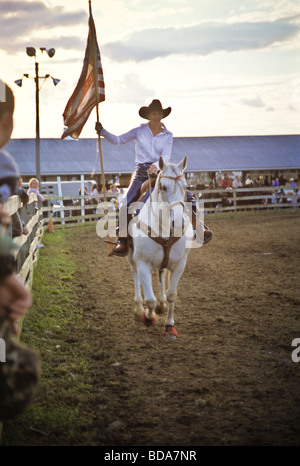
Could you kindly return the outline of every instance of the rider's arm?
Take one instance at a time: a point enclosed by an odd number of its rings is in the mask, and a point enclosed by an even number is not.
[[[133,129],[121,135],[117,136],[109,132],[103,128],[102,128],[101,132],[101,136],[105,137],[108,141],[115,145],[124,144],[136,138],[136,128]]]

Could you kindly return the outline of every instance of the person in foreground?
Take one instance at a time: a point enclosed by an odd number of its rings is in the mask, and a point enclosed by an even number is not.
[[[19,335],[19,324],[32,304],[32,299],[30,291],[22,282],[15,270],[15,261],[12,253],[15,245],[7,234],[7,228],[10,224],[11,218],[1,204],[5,202],[14,194],[19,174],[17,166],[10,154],[2,149],[9,142],[13,127],[14,97],[10,88],[4,83],[0,82],[5,88],[5,101],[0,101],[0,334],[1,346],[3,350],[3,342],[5,351],[0,353],[0,421],[6,420],[20,413],[32,402],[37,390],[40,373],[39,355],[33,350],[17,342],[15,337]]]
[[[95,127],[97,134],[102,136],[110,142],[117,145],[126,143],[135,139],[135,158],[136,168],[127,192],[120,204],[120,216],[121,210],[126,209],[127,219],[129,223],[131,217],[128,213],[128,208],[130,204],[138,200],[140,196],[140,190],[144,182],[157,174],[159,166],[159,159],[161,156],[166,163],[172,162],[171,158],[173,139],[173,134],[169,131],[161,120],[167,117],[171,112],[171,107],[163,108],[160,100],[154,99],[149,106],[144,106],[139,109],[139,115],[144,119],[148,120],[148,123],[144,123],[128,132],[118,136],[112,134],[105,129],[100,122],[96,123]],[[120,256],[126,256],[128,252],[127,236],[123,236],[120,234],[118,238],[117,244],[114,250],[114,254]],[[196,203],[195,199],[190,192],[188,192],[187,201],[193,203],[193,226],[196,226]],[[204,228],[204,244],[212,239],[212,232],[208,229]]]

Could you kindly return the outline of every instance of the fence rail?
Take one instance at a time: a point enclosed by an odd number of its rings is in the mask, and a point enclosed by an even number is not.
[[[274,191],[274,187],[244,188],[240,188],[229,190],[220,189],[220,188],[192,191],[197,201],[203,202],[203,206],[205,213],[215,213],[232,211],[273,209],[290,208],[300,208],[300,186],[295,187],[289,195],[284,192],[285,186],[278,186]],[[43,212],[53,213],[53,223],[71,223],[88,220],[97,220],[99,216],[96,211],[99,203],[87,203],[91,200],[91,196],[70,196],[66,197],[60,196],[47,196],[48,203],[48,207],[43,207]],[[107,200],[113,202],[114,195],[110,195]],[[99,195],[100,202],[104,199]],[[80,202],[76,205],[71,202]]]
[[[29,194],[29,201],[24,207],[18,196],[12,196],[3,206],[4,210],[9,214],[14,222],[14,216],[18,215],[20,221],[25,223],[28,231],[26,235],[22,234],[13,238],[13,223],[10,227],[7,234],[11,236],[16,246],[16,248],[13,253],[16,264],[17,273],[25,284],[31,287],[33,272],[33,268],[38,258],[39,246],[44,231],[43,220],[43,213],[41,207],[38,202],[36,194]]]

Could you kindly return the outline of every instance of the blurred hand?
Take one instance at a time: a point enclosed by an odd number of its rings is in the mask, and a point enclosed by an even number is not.
[[[15,334],[18,334],[18,324],[20,320],[26,313],[32,303],[32,297],[29,288],[25,286],[21,281],[15,274],[11,274],[4,279],[0,282],[0,316],[7,316],[10,321],[11,321]]]
[[[8,228],[10,226],[11,222],[11,218],[9,214],[5,211],[4,211],[2,207],[0,205],[0,224],[2,224],[4,228]]]
[[[96,122],[95,127],[95,129],[98,135],[100,136],[101,132],[103,128],[102,124],[100,122]]]

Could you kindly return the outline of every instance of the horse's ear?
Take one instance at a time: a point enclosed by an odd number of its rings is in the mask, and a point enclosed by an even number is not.
[[[187,155],[186,154],[184,158],[179,164],[181,167],[183,172],[186,168],[187,164]]]
[[[162,172],[162,170],[164,165],[164,161],[162,157],[160,155],[159,162],[159,167]]]

